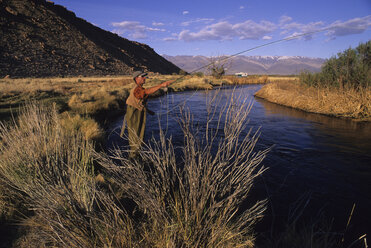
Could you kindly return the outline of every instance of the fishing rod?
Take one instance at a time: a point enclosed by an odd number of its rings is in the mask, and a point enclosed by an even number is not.
[[[187,74],[175,79],[174,83],[178,81],[195,72],[208,67],[213,64],[222,62],[230,59],[237,56],[257,49],[268,46],[278,43],[295,39],[302,37],[311,35],[329,30],[333,28],[334,27],[329,27],[331,28],[326,28],[313,31],[300,34],[273,41],[247,49],[231,55],[225,57],[219,60],[211,62],[210,63],[200,67],[193,70]],[[156,115],[167,114],[169,113],[179,106],[180,106],[181,102],[169,110],[165,112],[156,113]],[[191,95],[182,102],[182,104],[188,101],[198,90],[196,89]]]

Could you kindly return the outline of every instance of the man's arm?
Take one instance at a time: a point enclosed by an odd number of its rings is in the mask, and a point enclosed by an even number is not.
[[[169,85],[175,81],[177,80],[169,80],[171,81],[167,81],[160,84],[159,85],[148,88],[145,89],[145,94],[149,95],[154,93],[161,88],[169,86]]]

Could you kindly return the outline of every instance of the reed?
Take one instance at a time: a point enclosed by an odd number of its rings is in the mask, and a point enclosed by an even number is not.
[[[352,87],[334,88],[330,87],[311,87],[298,83],[287,81],[283,81],[278,83],[271,83],[266,85],[254,95],[274,103],[303,110],[309,112],[356,119],[361,120],[370,120],[371,114],[371,88],[367,87],[368,88],[355,89]]]
[[[25,234],[18,239],[14,245],[19,247],[132,247],[128,236],[130,225],[127,215],[108,194],[100,189],[96,183],[94,171],[94,150],[92,144],[85,139],[77,132],[66,132],[60,124],[58,115],[55,108],[40,107],[38,103],[27,106],[17,122],[10,126],[0,125],[0,163],[1,185],[8,204],[17,202],[16,219],[20,219],[22,224],[25,228]]]
[[[101,160],[107,174],[118,184],[117,188],[121,189],[122,197],[133,199],[137,207],[146,217],[146,221],[142,225],[144,237],[143,245],[150,247],[254,247],[254,225],[263,215],[265,208],[265,201],[259,201],[251,204],[249,209],[237,214],[242,202],[248,197],[255,178],[259,176],[265,168],[258,166],[269,150],[254,152],[254,147],[258,139],[258,133],[250,133],[244,137],[240,136],[246,125],[246,120],[251,106],[232,97],[221,113],[217,113],[215,105],[218,98],[217,93],[209,103],[206,131],[204,136],[200,138],[200,131],[192,121],[192,114],[188,111],[182,111],[180,122],[184,137],[184,144],[177,153],[170,140],[162,132],[158,140],[153,139],[140,151],[138,160],[131,161],[122,156],[122,150],[113,150],[114,161],[102,156]],[[212,152],[217,146],[217,152]]]
[[[223,77],[225,78],[232,82],[233,85],[237,85],[252,84],[263,84],[268,82],[268,76],[264,75],[260,76],[261,75],[252,75],[245,77],[227,76]]]
[[[263,215],[265,208],[265,201],[252,202],[246,212],[239,209],[242,202],[247,199],[254,181],[264,170],[260,163],[268,151],[255,151],[254,147],[260,134],[251,132],[242,138],[241,133],[245,129],[248,113],[251,105],[232,97],[219,116],[214,107],[219,98],[215,95],[209,103],[207,124],[205,136],[200,139],[198,127],[192,123],[191,113],[185,110],[180,113],[181,117],[180,122],[184,135],[184,145],[180,148],[182,156],[179,156],[170,139],[161,131],[160,138],[145,144],[137,160],[128,160],[122,150],[116,149],[113,157],[105,153],[96,153],[91,142],[82,137],[81,131],[72,132],[65,129],[55,108],[31,104],[21,114],[18,122],[0,127],[0,175],[5,204],[0,205],[13,205],[17,210],[14,214],[22,218],[22,223],[25,227],[24,234],[14,244],[19,247],[220,247],[254,247],[254,225]],[[101,174],[96,178],[96,168],[100,168]],[[215,146],[219,148],[216,153],[211,152]],[[130,206],[129,201],[134,203],[134,211]]]

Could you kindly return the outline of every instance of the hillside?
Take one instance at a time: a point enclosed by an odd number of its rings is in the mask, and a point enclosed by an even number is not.
[[[80,18],[76,17],[74,13],[61,6],[45,0],[0,0],[0,78],[5,76],[16,77],[36,77],[92,75],[104,75],[127,74],[139,68],[149,71],[167,74],[179,72],[179,68],[156,53],[152,48],[147,45],[128,40],[110,32],[101,29]]]
[[[246,72],[249,74],[275,74],[282,75],[297,74],[302,71],[317,72],[321,71],[321,67],[325,60],[320,58],[313,58],[297,56],[236,56],[226,62],[227,74],[233,74],[237,72]],[[211,62],[210,58],[203,56],[172,56],[164,55],[165,58],[187,72],[191,72]]]

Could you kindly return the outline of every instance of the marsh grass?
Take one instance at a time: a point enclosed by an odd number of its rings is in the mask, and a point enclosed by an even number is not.
[[[213,88],[214,87],[210,84],[211,80],[207,77],[190,76],[188,77],[187,77],[182,80],[176,82],[170,86],[171,90],[176,92],[190,90],[209,90]]]
[[[268,82],[268,76],[264,75],[260,76],[261,75],[251,75],[246,77],[228,76],[223,77],[227,79],[232,82],[231,83],[232,85],[236,85],[253,84],[264,84]]]
[[[218,101],[217,93],[209,104],[206,131],[204,136],[193,123],[191,113],[185,110],[181,111],[180,123],[184,136],[184,144],[177,153],[171,142],[171,138],[166,138],[163,132],[158,140],[153,139],[140,151],[138,159],[133,162],[123,157],[121,149],[112,151],[116,163],[105,157],[100,158],[107,174],[123,188],[122,197],[132,199],[140,211],[147,217],[143,228],[145,247],[254,247],[254,225],[263,215],[265,208],[265,200],[252,203],[250,208],[238,214],[239,206],[248,197],[255,178],[259,176],[265,169],[259,165],[269,150],[255,152],[254,148],[259,135],[251,132],[243,138],[240,133],[246,128],[246,121],[250,106],[232,97],[221,113],[216,113],[217,109],[214,104]],[[218,150],[213,153],[215,146]]]
[[[80,133],[84,139],[97,142],[103,141],[104,137],[104,132],[98,123],[91,118],[89,117],[82,117],[81,115],[77,114],[72,114],[72,115],[67,112],[65,112],[60,115],[60,123],[63,129],[67,132],[73,133],[76,132]]]
[[[336,88],[330,87],[312,87],[299,83],[288,81],[283,81],[278,83],[271,83],[266,85],[259,91],[255,95],[271,102],[311,112],[341,117],[346,117],[363,120],[370,120],[371,114],[371,89],[369,88],[355,89],[351,87]]]
[[[98,188],[94,173],[94,147],[76,131],[72,132],[64,130],[60,124],[58,115],[55,109],[32,104],[27,106],[17,122],[10,126],[0,125],[0,164],[1,184],[8,207],[12,202],[17,209],[13,218],[20,221],[25,230],[25,235],[21,236],[14,245],[18,247],[118,247],[131,247],[130,240],[127,239],[127,234],[131,232],[125,230],[131,226],[126,214],[110,197]]]
[[[254,247],[254,225],[263,215],[265,208],[265,200],[252,202],[246,212],[239,209],[241,203],[248,198],[253,182],[264,170],[260,163],[268,151],[255,151],[254,147],[260,135],[251,131],[242,138],[241,133],[245,128],[250,105],[232,97],[220,115],[213,106],[218,97],[214,97],[208,109],[207,134],[200,139],[198,127],[193,124],[191,112],[185,110],[180,113],[180,122],[184,135],[184,145],[180,148],[181,156],[172,145],[171,138],[161,131],[160,138],[145,144],[136,160],[128,160],[121,149],[113,151],[114,156],[94,151],[92,143],[83,137],[80,130],[72,131],[66,127],[55,108],[32,104],[26,107],[17,121],[11,125],[2,124],[0,130],[0,163],[1,185],[4,190],[2,200],[17,209],[12,219],[18,219],[23,226],[23,233],[14,244],[19,247],[233,247]],[[216,153],[212,152],[215,145],[219,148]],[[97,167],[102,174],[96,177]]]

